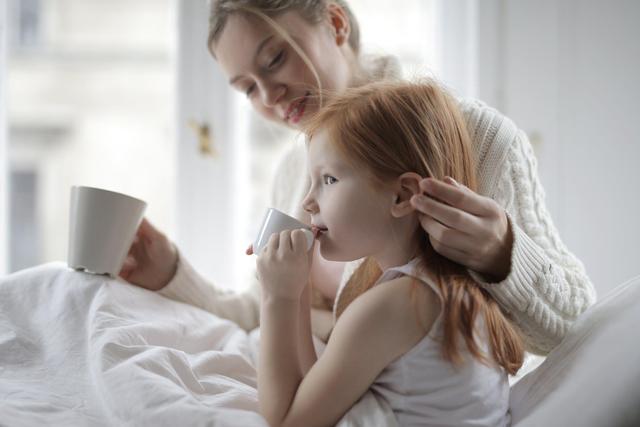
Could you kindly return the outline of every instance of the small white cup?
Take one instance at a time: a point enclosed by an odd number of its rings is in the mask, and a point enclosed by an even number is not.
[[[71,190],[68,259],[68,264],[70,268],[94,274],[105,274],[116,278],[121,269],[144,213],[147,204],[143,201],[121,193],[95,188],[83,186],[73,186]]]
[[[257,237],[253,245],[253,254],[259,254],[260,252],[268,242],[270,237],[274,234],[286,230],[304,229],[303,230],[307,239],[307,250],[311,249],[314,239],[314,237],[310,227],[294,218],[274,208],[269,208],[265,214],[264,218]]]

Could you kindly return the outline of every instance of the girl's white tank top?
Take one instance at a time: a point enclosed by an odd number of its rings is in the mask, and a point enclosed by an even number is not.
[[[459,347],[465,362],[457,367],[443,359],[438,337],[442,336],[442,323],[440,314],[427,335],[410,350],[386,367],[371,387],[372,391],[385,399],[390,404],[400,426],[510,426],[509,399],[509,386],[507,373],[500,366],[487,366],[471,356],[463,342]],[[440,295],[438,288],[432,280],[417,269],[418,258],[404,265],[386,270],[376,284],[382,283],[404,275],[413,277]],[[476,341],[479,347],[485,354],[490,355],[484,318],[478,314],[475,332]]]

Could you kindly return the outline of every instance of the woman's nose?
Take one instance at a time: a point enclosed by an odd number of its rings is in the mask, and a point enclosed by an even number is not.
[[[262,97],[262,101],[265,106],[270,107],[274,107],[281,100],[285,93],[286,89],[284,85],[276,84],[266,83],[263,84]]]

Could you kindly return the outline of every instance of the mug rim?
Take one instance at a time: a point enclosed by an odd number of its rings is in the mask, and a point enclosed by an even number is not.
[[[111,194],[124,197],[143,204],[146,206],[147,202],[141,199],[131,196],[127,194],[115,191],[97,187],[82,185],[72,185],[72,190],[77,189],[79,190],[82,189],[96,190],[97,191]]]

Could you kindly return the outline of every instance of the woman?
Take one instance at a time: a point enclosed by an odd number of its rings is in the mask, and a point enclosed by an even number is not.
[[[545,355],[558,344],[577,316],[595,301],[595,291],[582,265],[562,243],[544,204],[544,194],[537,175],[535,157],[526,136],[512,121],[480,102],[459,101],[478,158],[478,194],[454,181],[426,179],[420,183],[423,194],[412,199],[415,208],[421,212],[421,225],[438,253],[466,267],[474,280],[490,293],[512,319],[522,335],[528,351]],[[383,58],[367,63],[360,57],[358,24],[345,1],[278,0],[266,1],[238,0],[214,0],[211,7],[209,49],[233,86],[245,93],[258,113],[275,122],[299,129],[319,107],[322,93],[343,91],[348,87],[397,75],[391,60]],[[247,330],[259,325],[259,289],[256,283],[245,295],[223,292],[210,285],[191,268],[165,236],[145,221],[141,226],[121,275],[132,283],[197,306],[234,321]],[[273,205],[309,223],[309,217],[299,206],[309,184],[304,162],[304,146],[296,145],[283,159],[274,182]],[[330,302],[336,297],[343,267],[325,261],[315,253],[311,278],[315,288]],[[315,310],[313,320],[314,332],[326,338],[332,319],[327,311]],[[349,263],[344,269],[345,279],[356,267]]]

